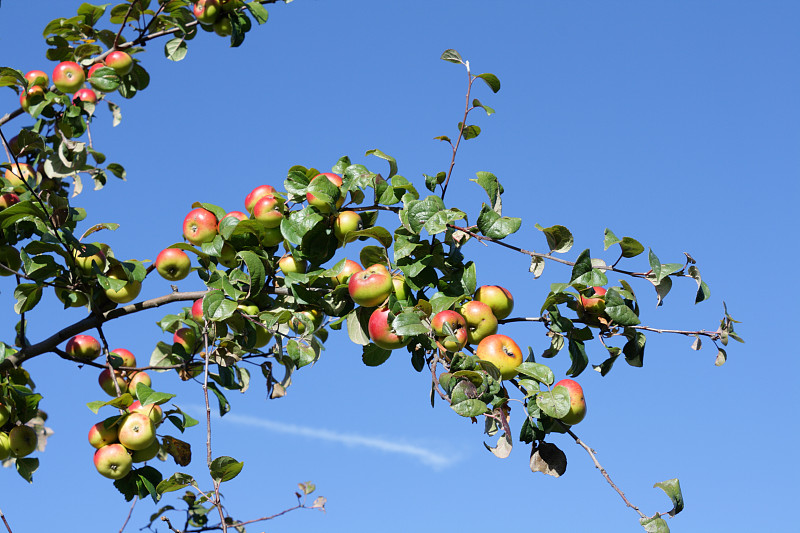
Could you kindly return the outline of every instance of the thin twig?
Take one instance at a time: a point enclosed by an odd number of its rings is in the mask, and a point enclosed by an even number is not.
[[[119,533],[123,533],[124,530],[130,520],[133,511],[135,506],[138,501],[138,497],[134,497],[133,502],[129,510],[129,512],[122,526],[119,531]]]
[[[172,525],[170,521],[167,516],[163,516],[162,515],[161,520],[165,522],[170,530],[175,533],[183,533],[180,531],[175,529]]]
[[[9,533],[13,533],[7,520],[4,514],[0,508],[0,518],[2,518],[2,520],[8,532]]]
[[[444,199],[447,190],[454,166],[458,149],[463,136],[464,129],[467,127],[467,118],[470,108],[469,103],[471,91],[471,88],[475,78],[471,74],[468,66],[464,65],[467,69],[468,79],[468,84],[466,96],[466,103],[464,116],[455,145],[451,143],[452,149],[452,155],[446,178],[442,188],[441,198]]]
[[[123,30],[134,7],[138,4],[139,0],[133,0],[130,5],[125,15],[118,31],[115,37],[113,44],[111,48],[112,50],[116,49],[119,39]]]

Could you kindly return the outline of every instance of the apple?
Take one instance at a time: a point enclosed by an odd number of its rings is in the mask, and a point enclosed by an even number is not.
[[[55,293],[58,299],[63,303],[66,308],[82,307],[88,304],[88,299],[86,294],[63,287],[55,287]]]
[[[411,292],[409,287],[405,281],[404,275],[396,274],[392,276],[393,291],[398,300],[409,300],[411,297]]]
[[[521,349],[510,337],[500,334],[492,334],[480,341],[476,349],[475,353],[479,359],[490,362],[500,371],[501,378],[505,380],[515,377],[517,374],[516,368],[523,362],[523,357]]]
[[[334,222],[333,230],[336,237],[340,242],[352,242],[355,238],[346,239],[346,235],[351,232],[357,231],[362,228],[362,221],[360,215],[353,211],[341,211]]]
[[[35,85],[23,90],[20,94],[20,105],[25,112],[30,112],[30,107],[34,106],[44,100],[45,90],[40,86]]]
[[[283,241],[283,237],[279,226],[275,228],[265,228],[263,236],[261,239],[261,245],[265,247],[270,247],[275,246],[279,244]]]
[[[437,345],[441,349],[447,351],[455,352],[463,349],[467,342],[467,329],[466,322],[463,316],[456,312],[451,310],[445,310],[436,314],[431,321],[431,327],[437,338]],[[446,325],[448,324],[453,333],[448,332]]]
[[[128,385],[128,390],[133,394],[135,394],[138,384],[141,383],[149,387],[151,386],[152,382],[150,376],[146,372],[140,371],[133,374],[130,378]]]
[[[213,25],[213,29],[216,34],[223,37],[230,36],[233,30],[232,24],[229,18],[223,17],[216,21]]]
[[[135,299],[140,293],[142,285],[140,281],[130,281],[127,273],[121,265],[118,264],[111,267],[106,274],[109,279],[124,280],[128,282],[120,290],[109,289],[105,290],[105,295],[113,302],[120,304],[127,303]]]
[[[187,327],[183,327],[178,329],[177,329],[173,335],[173,344],[179,345],[183,348],[185,355],[191,355],[196,352],[197,342],[197,336],[193,328]]]
[[[0,210],[7,208],[20,202],[20,198],[17,194],[9,192],[9,193],[0,194]]]
[[[0,276],[11,276],[21,268],[21,261],[19,252],[13,246],[2,244],[4,245],[0,245],[0,266]]]
[[[372,342],[384,349],[391,350],[405,346],[410,342],[411,338],[398,335],[394,332],[389,321],[390,310],[386,307],[382,307],[374,310],[370,316],[368,323],[368,333]]]
[[[302,259],[296,259],[291,255],[284,255],[278,262],[279,268],[284,274],[295,273],[304,273],[307,271],[308,265],[307,261]]]
[[[106,66],[102,61],[94,64],[90,67],[87,75],[87,79],[91,79],[93,76],[95,71]]]
[[[583,311],[594,316],[598,316],[604,312],[605,308],[605,304],[604,297],[607,291],[604,287],[592,287],[594,293],[592,297],[581,295],[579,300],[580,302],[578,306],[579,314]]]
[[[199,23],[207,25],[213,24],[221,13],[221,8],[218,0],[197,0],[193,7],[193,12]]]
[[[308,309],[296,313],[289,322],[289,326],[292,330],[301,335],[306,332],[306,322],[312,323],[313,331],[318,329],[322,323],[324,316],[318,309]],[[301,316],[305,319],[305,322],[298,317]]]
[[[65,352],[72,358],[81,361],[92,361],[101,355],[101,346],[98,340],[91,336],[87,335],[76,335],[69,340],[66,345]]]
[[[195,300],[191,308],[191,315],[194,320],[202,324],[204,322],[203,307],[203,299],[201,298],[196,300]]]
[[[78,101],[89,102],[87,103],[97,104],[97,94],[92,89],[88,88],[84,88],[77,91],[74,95],[72,100],[75,105]]]
[[[58,90],[64,93],[73,93],[80,89],[85,81],[85,75],[81,66],[77,63],[70,61],[63,61],[56,66],[52,75],[52,80]]]
[[[206,209],[200,208],[195,208],[186,215],[183,224],[183,234],[186,240],[195,245],[199,245],[203,243],[212,241],[217,234],[218,223],[215,215]]]
[[[498,322],[490,307],[485,303],[474,300],[465,303],[460,309],[460,313],[465,319],[468,331],[468,342],[475,345],[488,336],[497,333]]]
[[[118,433],[119,442],[126,448],[130,450],[142,450],[148,447],[156,437],[154,424],[148,415],[140,412],[134,412],[126,415],[121,424]]]
[[[44,72],[40,70],[31,70],[24,75],[24,77],[28,83],[28,87],[34,86],[39,86],[45,88],[49,87],[49,79],[48,75]]]
[[[229,217],[234,218],[240,221],[248,220],[248,215],[242,212],[238,211],[232,211],[227,213],[222,218],[220,221],[220,226],[222,222],[222,221]]]
[[[121,363],[119,366],[125,367],[132,368],[136,367],[136,361],[135,357],[133,353],[126,349],[121,348],[117,348],[110,352],[110,355],[119,357],[121,359]]]
[[[102,447],[97,450],[94,455],[94,464],[98,472],[104,477],[116,480],[123,478],[129,473],[132,467],[132,459],[128,451],[122,444],[114,443]]]
[[[283,218],[283,213],[284,203],[281,198],[270,195],[265,195],[258,200],[253,207],[252,212],[254,219],[259,221],[266,228],[274,228],[279,227]]]
[[[219,0],[222,8],[223,12],[229,12],[244,6],[244,3],[240,0]]]
[[[108,54],[105,59],[105,66],[109,67],[114,69],[118,75],[123,76],[128,74],[133,70],[134,64],[130,55],[124,51],[116,50]]]
[[[311,192],[306,193],[308,204],[318,208],[321,212],[326,213],[331,212],[331,204],[320,199],[314,196]],[[312,178],[311,183],[323,177],[327,178],[331,183],[337,187],[341,187],[343,180],[338,174],[332,173],[321,173]],[[336,209],[340,208],[344,202],[344,195],[341,195],[336,201]]]
[[[251,191],[245,198],[244,204],[247,212],[251,214],[255,205],[263,196],[274,196],[276,191],[275,188],[269,185],[260,185]]]
[[[571,379],[563,379],[554,385],[555,387],[562,386],[568,390],[570,399],[570,409],[567,415],[561,418],[562,422],[568,425],[573,425],[582,421],[586,414],[586,404],[583,390],[579,383]]]
[[[6,405],[0,404],[0,427],[4,426],[8,421],[10,417],[10,411],[9,409]]]
[[[178,281],[186,278],[189,274],[191,270],[191,260],[187,254],[182,250],[175,248],[168,248],[161,251],[156,258],[155,263],[156,269],[163,278],[169,281]]]
[[[343,266],[341,271],[334,279],[338,285],[346,284],[352,275],[359,272],[363,270],[363,267],[356,262],[350,259],[346,259]]]
[[[351,275],[348,281],[348,289],[352,300],[357,304],[366,307],[373,307],[377,306],[386,300],[393,291],[392,275],[383,264],[374,264],[366,269]]]
[[[513,309],[514,301],[510,292],[505,288],[495,285],[485,285],[478,288],[474,295],[474,299],[488,305],[491,309],[495,317],[499,320],[507,318],[511,313]]]
[[[24,457],[35,451],[37,444],[37,438],[36,431],[31,427],[23,425],[21,426],[15,426],[9,433],[9,443],[12,454],[16,457]]]
[[[117,386],[119,387],[119,395],[123,394],[128,391],[128,385],[120,372],[116,371],[112,374],[108,368],[102,370],[98,377],[98,382],[102,390],[110,396],[114,397],[118,397]]]
[[[112,424],[110,421],[117,417],[113,417],[94,424],[90,429],[88,435],[89,442],[94,448],[98,449],[118,441],[118,433],[117,426]]]
[[[153,424],[158,424],[163,418],[163,411],[160,405],[152,404],[142,406],[139,400],[135,400],[128,408],[129,413],[138,412],[147,415],[152,420]]]
[[[4,177],[9,186],[14,187],[13,192],[19,194],[27,191],[28,189],[25,185],[26,182],[33,187],[33,182],[37,187],[41,182],[41,178],[33,169],[29,164],[23,163],[13,165],[9,168],[5,170]]]
[[[254,324],[256,331],[256,340],[252,347],[258,349],[265,346],[269,343],[273,336],[273,334],[266,328],[258,324]]]
[[[11,452],[9,435],[4,432],[0,432],[0,461],[4,461],[11,456]]]
[[[148,447],[141,450],[136,450],[131,453],[132,462],[136,463],[143,462],[150,460],[156,457],[161,447],[160,443],[159,443],[157,437]]]
[[[84,274],[89,275],[94,273],[93,264],[96,264],[101,273],[105,268],[107,263],[106,254],[108,247],[103,244],[94,243],[90,245],[81,245],[81,248],[77,248],[73,250],[73,255],[76,265]]]

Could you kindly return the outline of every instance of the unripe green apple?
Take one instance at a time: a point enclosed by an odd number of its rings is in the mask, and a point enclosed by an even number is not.
[[[339,213],[334,222],[333,230],[336,237],[340,242],[351,242],[356,239],[353,237],[346,239],[346,234],[362,229],[362,221],[360,215],[354,211],[343,211]]]
[[[16,458],[24,457],[35,451],[37,444],[37,437],[36,432],[32,427],[21,425],[23,426],[15,426],[9,433],[9,441],[11,452]]]
[[[2,404],[0,404],[0,427],[4,426],[8,421],[11,415],[10,410],[6,405]]]
[[[291,255],[286,255],[278,261],[279,268],[284,274],[295,273],[305,273],[307,269],[308,265],[307,261],[302,259],[296,259]]]
[[[144,462],[152,459],[156,457],[161,447],[161,445],[156,437],[148,447],[141,450],[136,450],[131,453],[132,462],[137,463]]]
[[[223,16],[216,21],[213,25],[213,29],[216,34],[223,37],[230,36],[233,30],[232,24],[230,20],[227,16]]]
[[[273,336],[273,334],[266,328],[258,324],[255,324],[256,332],[256,339],[253,348],[259,349],[265,346],[269,343]]]
[[[92,361],[101,355],[101,347],[99,341],[93,337],[88,335],[76,335],[69,340],[66,345],[65,350],[68,356],[79,361]]]
[[[562,422],[568,425],[573,425],[582,421],[586,414],[586,403],[582,387],[575,381],[571,379],[563,379],[554,385],[554,387],[563,386],[568,390],[570,399],[570,409],[567,415],[561,418]]]
[[[398,300],[403,300],[408,301],[411,297],[411,291],[403,276],[399,274],[396,274],[392,276],[393,291]]]
[[[266,248],[279,245],[283,240],[283,236],[279,227],[274,228],[265,228],[263,236],[261,239],[261,245]]]
[[[80,307],[87,305],[88,301],[87,295],[81,292],[72,291],[64,287],[55,287],[55,293],[57,297],[65,306],[65,308]]]
[[[410,342],[411,338],[403,336],[397,335],[392,328],[389,320],[390,310],[386,307],[382,307],[374,310],[370,316],[368,323],[368,332],[371,340],[380,347],[389,350],[393,350],[405,346]]]
[[[88,435],[88,440],[91,446],[97,449],[107,445],[118,441],[118,430],[117,425],[112,425],[112,419],[116,418],[115,416],[95,424],[90,429]]]
[[[480,341],[475,352],[478,358],[482,360],[491,362],[500,372],[502,379],[506,380],[515,377],[517,374],[516,368],[523,362],[522,352],[518,345],[508,336],[500,334],[492,334]]]
[[[109,289],[105,290],[105,294],[108,299],[119,304],[127,303],[135,299],[140,293],[142,286],[141,282],[137,281],[130,281],[127,272],[120,264],[116,264],[109,269],[106,275],[109,279],[123,280],[128,282],[119,290]]]
[[[490,307],[484,303],[474,300],[465,303],[460,309],[460,313],[465,319],[467,325],[468,341],[471,344],[476,344],[488,336],[497,333],[498,322]]]
[[[108,54],[105,59],[105,65],[115,70],[118,75],[123,76],[130,73],[133,69],[134,65],[132,58],[127,52],[116,50]]]
[[[119,387],[119,395],[124,394],[128,389],[128,384],[119,372],[115,371],[112,376],[110,369],[103,369],[98,377],[98,383],[102,390],[110,396],[114,397],[118,397],[117,386]]]
[[[455,352],[463,349],[467,342],[467,329],[466,322],[463,316],[456,312],[451,310],[445,310],[436,314],[431,321],[431,326],[436,338],[438,347],[443,350],[448,351]],[[448,325],[452,333],[449,333],[446,325]]]
[[[306,332],[306,322],[310,323],[315,331],[318,329],[322,323],[324,316],[322,312],[316,309],[309,309],[300,311],[293,316],[289,323],[289,327],[295,332],[301,335]],[[300,318],[301,317],[306,320],[304,321]]]
[[[98,472],[105,477],[116,480],[123,478],[129,473],[132,467],[132,459],[128,451],[122,444],[114,443],[102,447],[97,450],[94,455],[94,464]]]
[[[82,67],[77,63],[70,61],[63,61],[56,66],[53,72],[52,80],[57,89],[63,93],[73,93],[81,88],[85,81],[85,74]]]
[[[13,192],[20,194],[28,190],[24,183],[26,182],[34,188],[38,187],[41,182],[41,178],[28,163],[21,163],[13,165],[5,170],[4,177],[9,186],[14,187]]]
[[[105,269],[107,262],[106,252],[108,251],[108,246],[100,243],[94,243],[87,245],[81,245],[81,247],[73,250],[73,255],[76,265],[84,274],[89,275],[93,274],[94,270],[92,265],[96,265],[101,272]]]
[[[244,6],[244,2],[240,0],[219,0],[222,8],[223,12],[229,12]]]
[[[348,289],[352,300],[357,304],[366,307],[376,307],[387,299],[393,290],[392,274],[382,264],[375,264],[362,271],[352,275],[349,279],[348,284]]]
[[[183,224],[183,234],[185,239],[193,245],[200,245],[206,242],[212,241],[217,234],[218,222],[215,215],[211,212],[203,208],[195,208],[186,215]]]
[[[169,281],[178,281],[186,278],[189,274],[191,270],[191,260],[185,251],[175,248],[168,248],[161,251],[158,255],[155,261],[156,271],[165,279]]]
[[[11,452],[9,435],[4,432],[0,432],[0,461],[4,461],[11,456]]]
[[[136,400],[127,408],[129,413],[137,412],[142,413],[150,417],[153,423],[157,425],[163,420],[163,411],[160,405],[154,404],[150,404],[142,406],[140,400]]]
[[[21,268],[21,260],[19,252],[13,246],[4,244],[0,246],[0,266],[0,276],[11,276]]]
[[[119,442],[126,448],[130,450],[142,450],[148,447],[156,437],[154,424],[149,416],[143,413],[137,412],[127,414],[121,424],[119,429],[118,436]]]
[[[485,285],[478,288],[475,293],[474,299],[488,305],[491,309],[495,317],[499,320],[507,318],[511,313],[513,309],[514,301],[510,292],[505,288],[495,285]]]

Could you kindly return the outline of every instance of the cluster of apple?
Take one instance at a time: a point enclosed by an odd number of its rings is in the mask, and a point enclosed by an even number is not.
[[[150,460],[157,456],[161,446],[156,435],[156,429],[163,419],[163,409],[157,404],[142,405],[137,399],[129,405],[123,414],[111,417],[95,424],[90,429],[88,435],[89,442],[96,450],[94,454],[94,464],[98,472],[106,478],[119,479],[129,474],[133,464]]]
[[[125,348],[119,348],[110,352],[109,357],[112,361],[114,369],[113,373],[107,368],[101,371],[98,380],[100,387],[110,396],[115,397],[129,391],[134,392],[138,384],[142,383],[149,387],[152,383],[148,373],[141,371],[134,371],[118,370],[117,367],[132,368],[136,367],[135,355]],[[90,335],[76,335],[67,342],[64,352],[71,358],[78,361],[93,361],[101,355],[102,351],[99,341]]]
[[[232,32],[232,25],[230,19],[223,14],[244,6],[244,2],[240,0],[195,0],[193,7],[193,12],[196,18],[201,25],[212,30],[217,34],[221,36],[229,36]]]
[[[114,257],[109,247],[102,243],[82,244],[73,251],[73,258],[77,268],[83,276],[92,277],[98,272],[109,280],[115,280],[115,285],[110,284],[103,288],[103,294],[107,299],[116,304],[128,303],[135,299],[141,291],[142,285],[141,281],[132,279],[130,273],[121,262]],[[56,291],[56,296],[68,307],[80,307],[88,304],[88,296],[82,292],[59,287]]]
[[[8,406],[0,403],[0,461],[4,461],[10,457],[17,458],[25,457],[35,451],[37,444],[37,435],[35,429],[26,425],[11,425],[11,411]],[[11,426],[10,429],[3,429],[5,426]]]

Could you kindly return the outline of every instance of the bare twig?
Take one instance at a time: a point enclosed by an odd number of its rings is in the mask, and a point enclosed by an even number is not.
[[[8,532],[9,533],[13,533],[7,520],[4,514],[0,508],[0,518],[2,518],[2,520]]]
[[[129,512],[122,526],[119,531],[119,533],[123,533],[124,530],[130,520],[133,511],[138,501],[138,497],[134,497],[133,502],[129,510]]]
[[[111,48],[112,50],[116,49],[118,42],[123,30],[134,7],[138,4],[139,0],[133,0],[130,5],[125,15],[118,31],[115,37],[113,44]]]
[[[167,516],[162,516],[161,519],[162,521],[166,522],[168,528],[174,533],[183,533],[180,531],[175,529],[172,525],[170,521]]]
[[[451,143],[452,149],[452,154],[450,163],[445,181],[442,187],[441,198],[444,199],[449,183],[455,163],[457,152],[462,139],[464,130],[467,126],[467,117],[470,110],[470,100],[471,88],[475,78],[471,74],[468,65],[465,65],[467,69],[468,81],[465,110],[463,119],[455,145]]]

